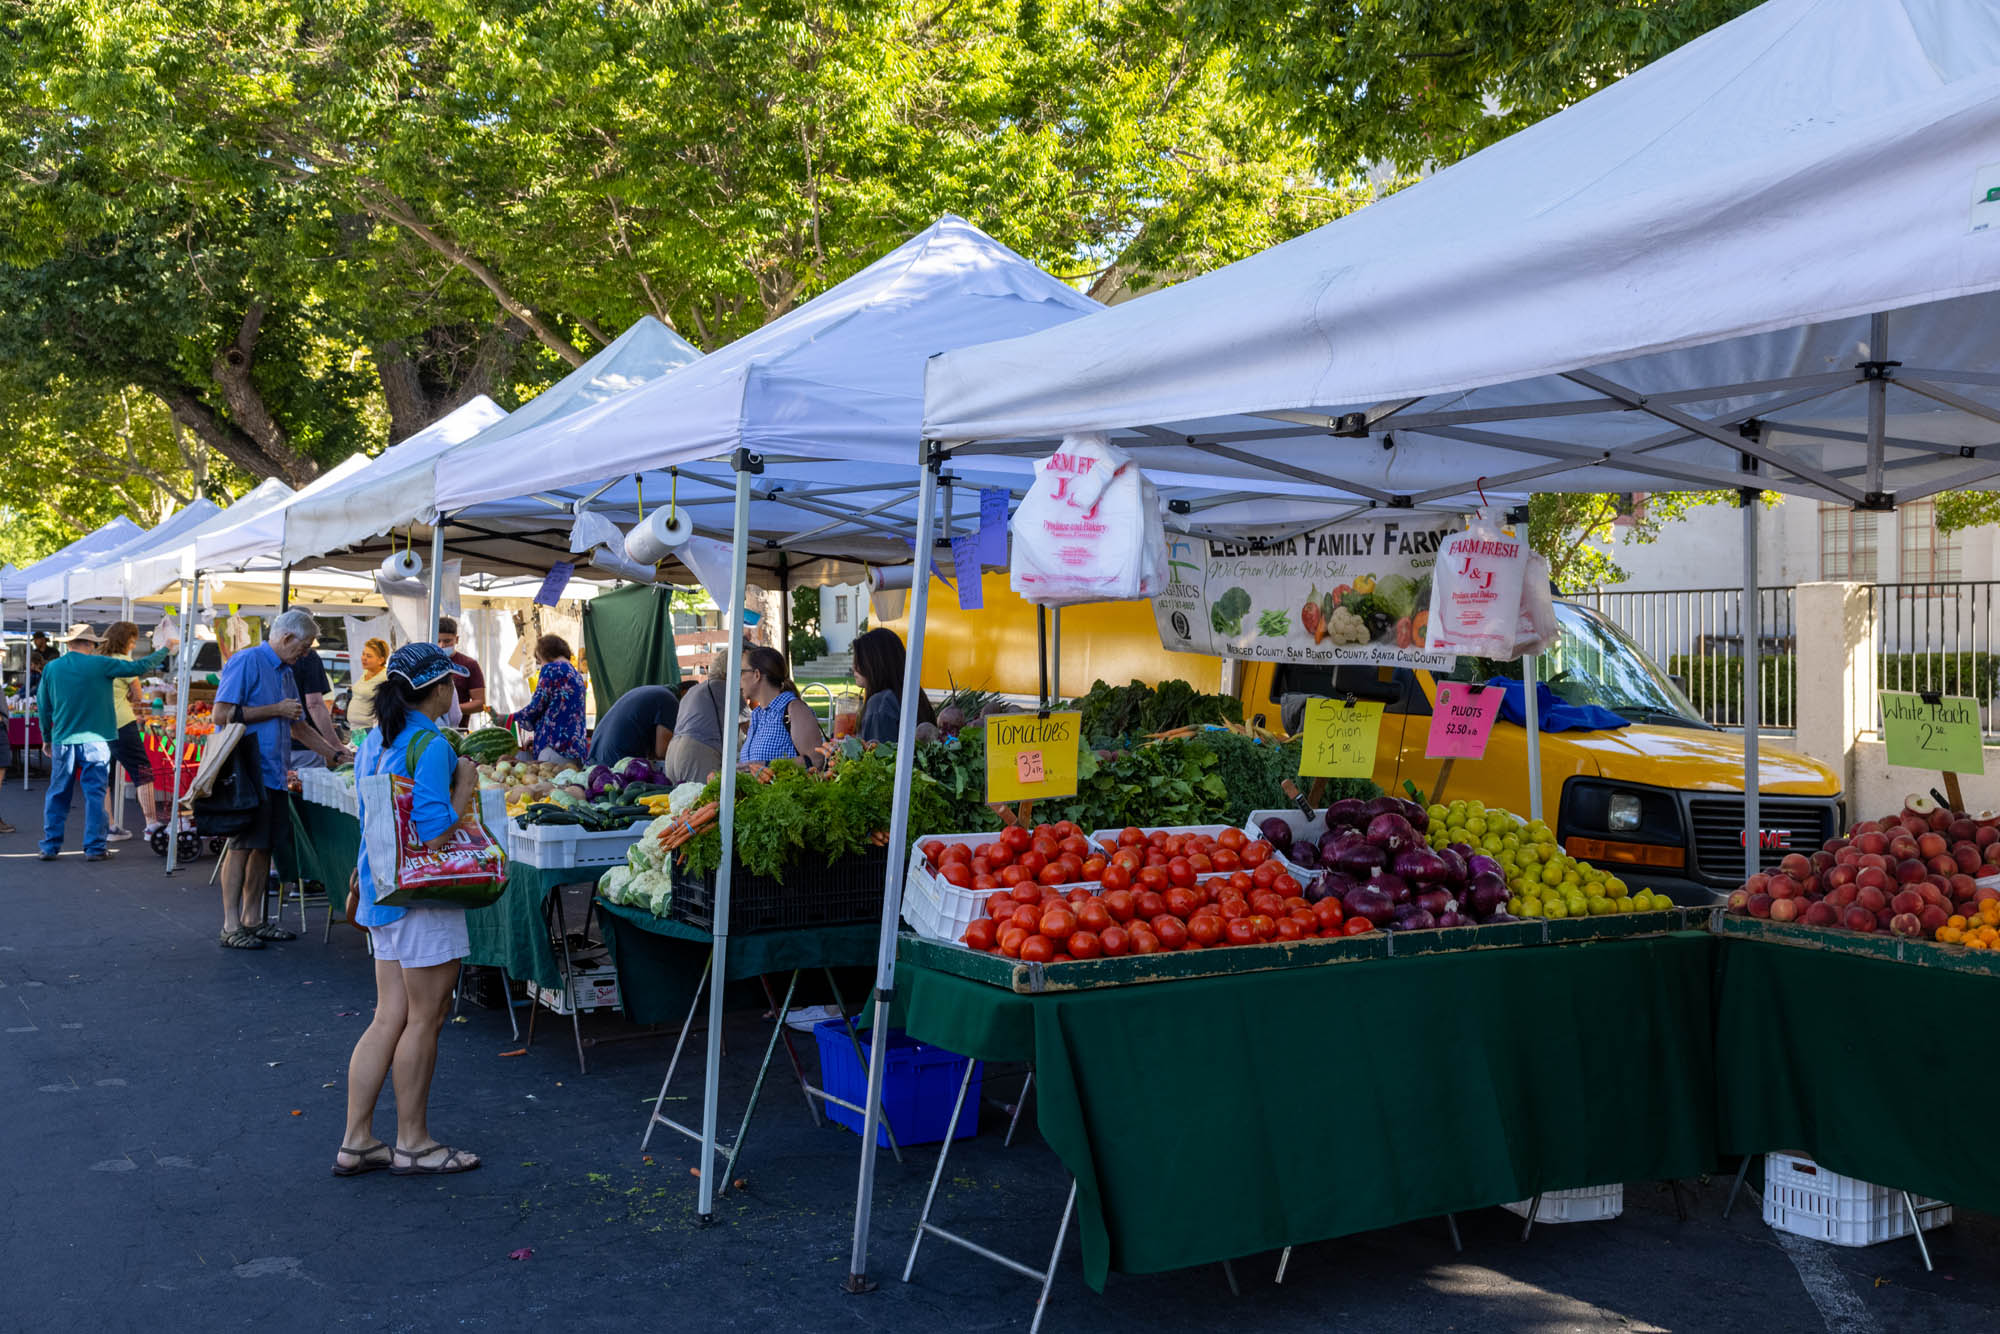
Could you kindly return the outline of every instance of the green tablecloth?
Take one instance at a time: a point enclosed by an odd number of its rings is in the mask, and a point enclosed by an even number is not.
[[[1704,933],[1638,940],[1445,954],[1030,997],[909,965],[897,972],[897,1020],[915,1038],[984,1059],[1034,1061],[1040,1130],[1079,1182],[1079,1221],[1087,1281],[1100,1290],[1108,1271],[1159,1272],[1529,1197],[1538,1191],[1691,1175],[1714,1168],[1713,943]]]
[[[466,963],[500,968],[512,979],[531,981],[547,989],[560,990],[563,984],[547,921],[547,896],[564,883],[595,883],[604,867],[549,870],[510,860],[508,884],[501,898],[488,907],[466,913],[470,948]]]
[[[629,1019],[642,1024],[679,1024],[692,1002],[713,938],[708,931],[656,916],[645,910],[599,901],[596,905],[606,942],[617,970],[622,1008]],[[730,936],[726,968],[728,982],[802,969],[873,966],[879,943],[878,925],[809,928]]]
[[[350,876],[358,861],[361,828],[356,817],[331,807],[295,799],[290,804],[294,836],[293,871],[296,877],[318,882],[326,888],[336,919],[343,920],[346,894]]]
[[[1800,1150],[1835,1172],[1989,1212],[2000,1212],[2000,1164],[1973,1144],[1977,1125],[2000,1103],[2000,1073],[1982,1041],[1982,1029],[2000,995],[1995,979],[1913,964],[1748,940],[1722,940],[1719,973],[1716,1055],[1718,1146],[1727,1155]]]

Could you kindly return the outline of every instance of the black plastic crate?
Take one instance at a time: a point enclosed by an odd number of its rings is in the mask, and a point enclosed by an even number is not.
[[[783,929],[877,923],[881,918],[888,858],[886,848],[874,848],[862,855],[819,865],[796,864],[783,881],[750,873],[738,862],[732,880],[730,935],[741,935]],[[667,917],[708,931],[714,928],[714,873],[696,877],[685,873],[683,859],[675,858],[673,874],[674,888]]]

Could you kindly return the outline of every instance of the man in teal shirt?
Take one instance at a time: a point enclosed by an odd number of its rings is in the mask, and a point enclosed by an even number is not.
[[[84,860],[101,861],[112,855],[107,849],[108,820],[105,797],[109,782],[110,742],[118,733],[111,684],[113,679],[147,674],[164,664],[168,651],[162,647],[147,657],[128,661],[98,655],[99,636],[93,627],[79,623],[65,636],[69,649],[41,670],[37,691],[37,710],[44,742],[43,750],[52,760],[51,784],[46,797],[40,859],[53,861],[62,847],[70,801],[81,786],[85,805]]]

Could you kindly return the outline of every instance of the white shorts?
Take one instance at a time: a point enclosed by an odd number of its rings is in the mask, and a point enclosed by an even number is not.
[[[375,958],[399,962],[405,968],[429,967],[461,959],[470,952],[465,909],[442,906],[406,908],[402,917],[393,922],[369,928]]]

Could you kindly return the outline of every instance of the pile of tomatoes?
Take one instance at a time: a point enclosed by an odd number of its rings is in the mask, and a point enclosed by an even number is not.
[[[1337,897],[1309,905],[1295,879],[1272,856],[1270,845],[1231,828],[1213,836],[1124,829],[1113,848],[1096,848],[1070,827],[1055,824],[1030,831],[1010,827],[989,844],[968,847],[934,841],[923,849],[936,872],[959,887],[990,891],[984,917],[972,922],[960,940],[971,948],[1040,963],[1360,934],[1375,929],[1364,917],[1348,921]]]

